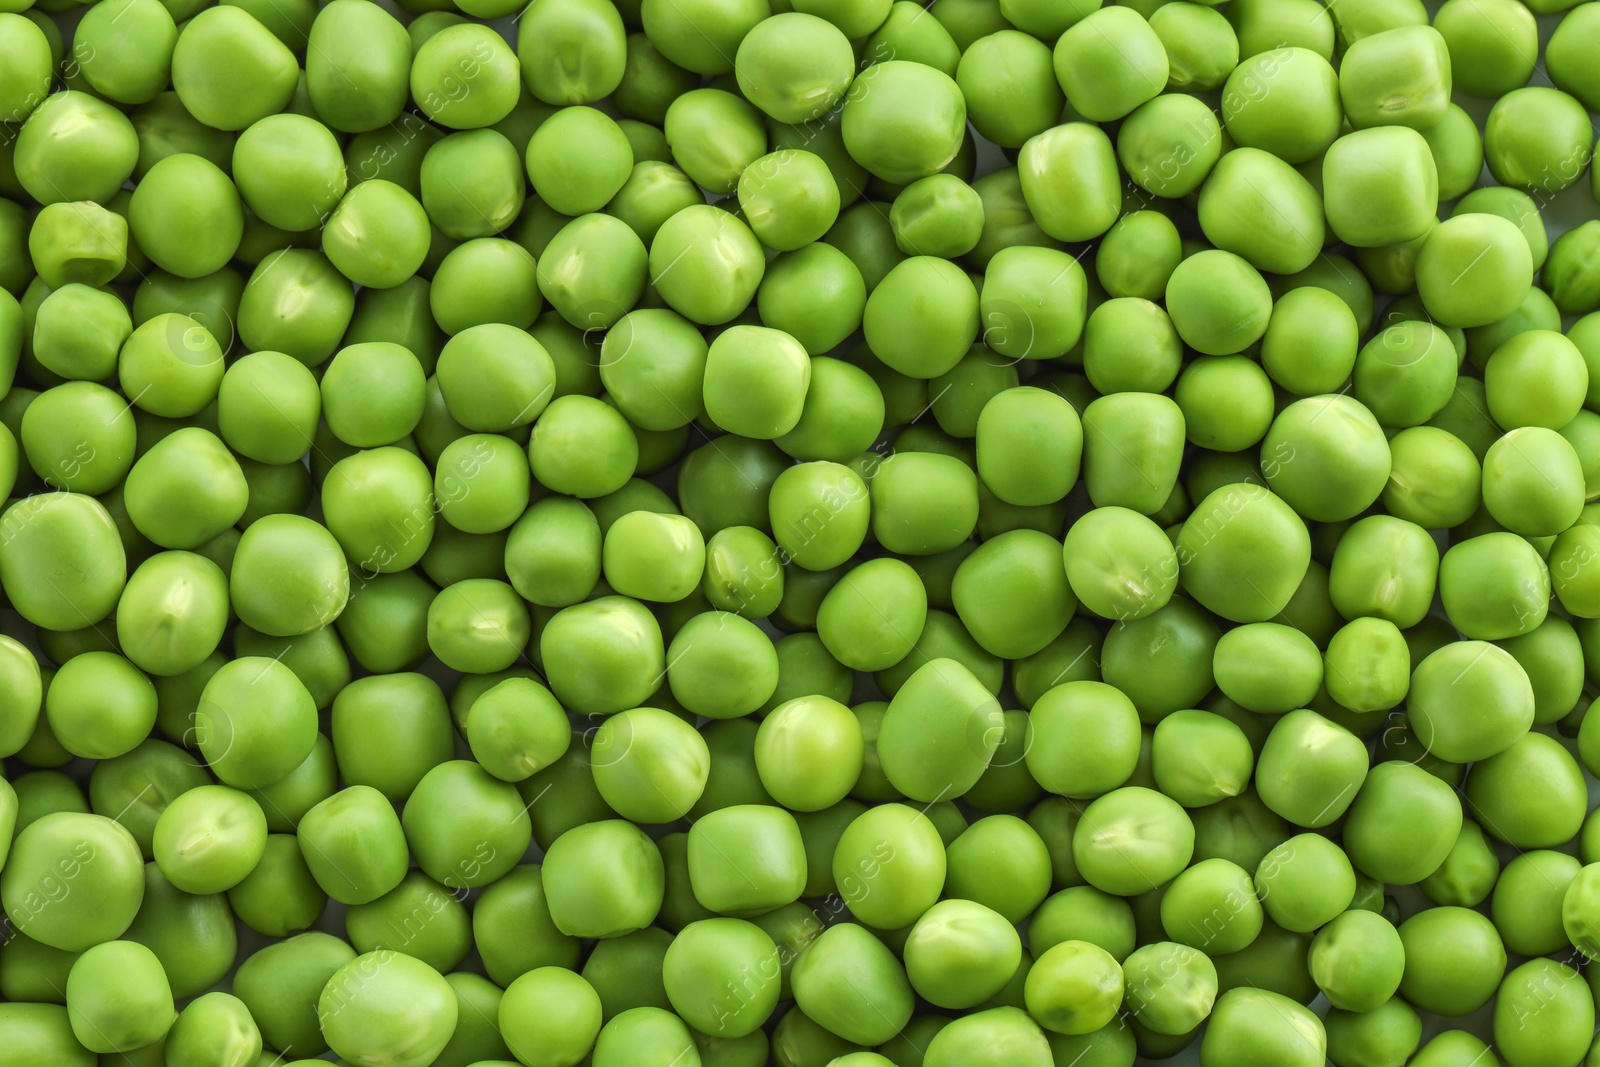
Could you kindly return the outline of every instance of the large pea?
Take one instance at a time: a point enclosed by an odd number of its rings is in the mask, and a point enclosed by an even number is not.
[[[285,110],[295,90],[299,68],[292,51],[243,8],[226,6],[202,11],[186,23],[175,45],[172,58],[172,85],[187,110],[206,125],[225,130],[242,130],[261,119]]]
[[[1083,476],[1091,499],[1097,507],[1122,506],[1147,515],[1157,513],[1168,500],[1176,483],[1186,440],[1183,413],[1175,402],[1161,394],[1128,392],[1099,397],[1083,411]]]
[[[28,621],[48,630],[71,631],[96,624],[110,614],[122,592],[127,578],[126,554],[114,523],[106,509],[93,497],[63,492],[34,495],[15,502],[0,517],[0,584],[12,606]]]
[[[1508,972],[1496,995],[1493,1016],[1494,1045],[1509,1067],[1533,1067],[1548,1064],[1579,1064],[1592,1040],[1595,1021],[1594,1001],[1580,973],[1566,964],[1550,959],[1535,959]]]
[[[1126,622],[1146,616],[1166,606],[1176,588],[1179,574],[1179,560],[1166,533],[1148,517],[1125,507],[1097,507],[1073,523],[1062,546],[1066,577],[1072,592],[1088,610],[1104,618]]]
[[[1023,195],[1041,230],[1060,241],[1084,241],[1103,235],[1117,219],[1123,202],[1115,149],[1109,137],[1099,127],[1080,121],[1054,127],[1029,139],[1021,148],[1017,164]]]
[[[925,625],[927,613],[927,593],[919,576],[907,563],[891,557],[864,562],[846,573],[823,598],[816,615],[817,632],[830,653],[843,664],[857,670],[876,671],[892,666],[909,654]]]
[[[1369,757],[1362,741],[1347,729],[1309,709],[1291,711],[1275,723],[1260,751],[1256,771],[1256,786],[1260,799],[1268,809],[1297,825],[1315,829],[1333,823],[1350,807],[1368,774]]]
[[[946,854],[937,829],[926,815],[902,804],[890,803],[868,809],[847,826],[835,850],[831,866],[842,896],[857,920],[880,929],[897,929],[914,921],[938,900],[946,876]]]
[[[992,493],[1007,503],[1022,506],[1053,503],[1065,497],[1077,482],[1083,450],[1083,431],[1077,412],[1070,403],[1052,391],[1027,387],[1004,390],[985,404],[977,425],[977,461],[979,475]]]
[[[538,100],[551,105],[589,104],[610,95],[624,79],[627,60],[626,34],[622,17],[612,5],[601,0],[561,0],[557,3],[528,6],[521,17],[516,44],[524,83]],[[521,5],[479,2],[466,8],[471,14],[488,19],[515,13]]]
[[[311,27],[305,59],[307,91],[318,116],[333,129],[350,134],[376,129],[396,120],[408,101],[412,44],[403,25],[385,10],[356,0],[335,0],[322,8]]]
[[[1268,621],[1285,609],[1304,578],[1310,562],[1310,538],[1303,521],[1281,498],[1257,484],[1235,483],[1218,488],[1197,505],[1179,531],[1176,542],[1182,587],[1204,607],[1234,622]]]
[[[1000,706],[991,693],[962,664],[950,659],[934,659],[919,667],[894,695],[883,717],[877,740],[877,756],[887,779],[906,797],[925,802],[959,797],[972,787],[988,766],[1004,731]]]
[[[1391,885],[1406,885],[1421,881],[1439,867],[1456,841],[1462,821],[1462,804],[1454,791],[1447,783],[1413,764],[1390,760],[1373,767],[1352,804],[1345,824],[1344,843],[1357,870]]]

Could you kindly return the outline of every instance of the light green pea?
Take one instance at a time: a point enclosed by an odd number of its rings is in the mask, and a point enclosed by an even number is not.
[[[41,98],[15,136],[15,183],[34,200],[46,206],[79,201],[108,202],[133,172],[139,149],[137,134],[128,118],[118,108],[87,93],[66,90]]]
[[[639,602],[613,595],[560,610],[545,626],[540,637],[541,652],[552,690],[567,708],[583,713],[608,713],[640,705],[657,688],[666,663],[659,626]]]
[[[1017,164],[1023,195],[1040,228],[1051,237],[1064,241],[1081,241],[1100,236],[1110,229],[1120,213],[1121,195],[1114,147],[1109,137],[1095,125],[1075,121],[1049,129],[1030,138],[1021,148]]]
[[[983,280],[979,306],[983,345],[1013,362],[1025,359],[1054,359],[1076,347],[1084,330],[1087,311],[1087,279],[1079,263],[1064,252],[1048,248],[1016,247],[1002,249],[990,258]]]
[[[1054,46],[1054,67],[1069,104],[1079,113],[1093,122],[1107,122],[1124,116],[1165,89],[1169,73],[1168,57],[1160,38],[1144,18],[1131,9],[1101,8],[1069,26]]]
[[[93,625],[109,616],[122,592],[127,578],[126,556],[117,529],[105,508],[92,497],[65,492],[33,495],[13,503],[0,517],[0,527],[8,535],[0,541],[0,583],[12,607],[29,622],[49,630],[71,630]],[[68,573],[73,575],[72,582],[63,584]]]
[[[1282,713],[1305,707],[1315,695],[1322,682],[1323,670],[1321,655],[1311,638],[1289,626],[1273,622],[1261,622],[1237,627],[1223,634],[1214,653],[1213,670],[1218,686],[1229,698],[1252,712],[1267,714]]]
[[[936,173],[950,164],[961,149],[968,111],[955,78],[922,64],[898,59],[871,65],[857,77],[841,111],[841,134],[850,155],[876,177],[900,185]]]

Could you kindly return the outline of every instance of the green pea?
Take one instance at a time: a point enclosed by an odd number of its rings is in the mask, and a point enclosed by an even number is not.
[[[1492,1066],[1499,1060],[1489,1058],[1494,1055],[1486,1044],[1478,1038],[1462,1030],[1446,1030],[1425,1043],[1411,1062],[1421,1067],[1445,1067],[1477,1061]]]
[[[1218,89],[1240,60],[1241,40],[1222,12],[1196,5],[1173,9],[1170,4],[1163,4],[1148,14],[1147,18],[1166,50],[1169,63],[1168,88],[1182,91]]]
[[[1154,790],[1133,786],[1112,790],[1090,804],[1085,810],[1073,843],[1074,859],[1088,883],[1107,892],[1131,896],[1163,883],[1185,868],[1192,855],[1194,835],[1192,823],[1177,803]]]
[[[321,916],[327,904],[328,896],[316,882],[303,856],[296,836],[288,833],[268,834],[263,858],[246,877],[229,891],[227,901],[232,913],[248,927],[269,937],[281,938],[307,928]]]
[[[138,138],[131,122],[115,107],[87,93],[65,90],[40,98],[15,137],[15,183],[34,200],[46,206],[79,201],[108,202],[133,171],[138,154]]]
[[[9,123],[21,123],[49,93],[54,62],[49,41],[43,32],[23,17],[8,12],[3,22],[7,31],[7,76],[0,99],[0,118]]]
[[[1083,434],[1076,412],[1067,401],[1045,390],[1024,387],[1002,391],[985,404],[977,424],[977,461],[979,474],[989,489],[1005,502],[1020,505],[1053,503],[1063,498],[1076,482],[1083,446]]]
[[[290,248],[270,255],[254,269],[241,299],[238,318],[239,338],[254,349],[283,351],[311,367],[317,366],[333,355],[353,315],[355,299],[349,283],[320,252]]]
[[[13,840],[0,884],[0,896],[16,928],[35,941],[72,953],[121,936],[137,915],[144,893],[142,863],[137,842],[121,825],[101,816],[62,810],[27,822]],[[63,897],[62,885],[69,882],[78,892]]]
[[[1169,67],[1167,55],[1158,35],[1137,11],[1102,8],[1071,24],[1055,43],[1054,67],[1068,102],[1077,112],[1093,122],[1106,122],[1121,118],[1162,91],[1168,81]]]
[[[1351,910],[1340,915],[1318,932],[1312,942],[1309,964],[1319,987],[1335,1007],[1343,1011],[1359,1012],[1376,1010],[1399,991],[1406,962],[1402,937],[1386,918],[1369,911]]]
[[[1209,1026],[1201,1044],[1202,1063],[1209,1067],[1226,1063],[1271,1062],[1296,1067],[1307,1067],[1325,1060],[1326,1036],[1321,1022],[1304,1007],[1284,996],[1265,990],[1244,988],[1229,990],[1219,997]]]
[[[1571,443],[1555,431],[1541,426],[1524,426],[1510,431],[1487,450],[1483,468],[1484,504],[1490,515],[1508,529],[1529,536],[1553,536],[1574,523],[1581,511],[1586,488],[1581,463]]]
[[[968,111],[955,79],[921,63],[893,60],[870,66],[857,77],[842,109],[842,134],[848,153],[870,172],[884,181],[902,184],[936,173],[951,163],[960,149]]]
[[[955,610],[985,652],[1018,659],[1041,650],[1059,635],[1070,619],[1075,602],[1067,576],[1058,563],[1061,556],[1060,543],[1036,530],[1016,530],[998,535],[965,557],[956,569],[951,588]]]
[[[21,749],[33,732],[42,706],[43,688],[41,672],[33,653],[13,638],[4,637],[0,639],[0,678],[4,679],[5,700],[0,705],[0,721],[7,725],[0,733],[0,750],[9,749],[11,755]]]
[[[544,885],[552,918],[558,930],[572,936],[618,936],[649,925],[661,907],[664,877],[661,856],[652,842],[633,825],[619,820],[605,820],[578,825],[557,837],[547,848],[543,870]]]
[[[200,786],[174,798],[156,822],[153,849],[157,864],[170,882],[181,891],[197,894],[218,894],[236,885],[256,866],[264,853],[267,834],[266,820],[259,804],[247,794],[224,786]]]
[[[767,1021],[777,1003],[780,985],[780,955],[771,937],[753,923],[731,918],[707,918],[687,925],[667,949],[662,969],[666,992],[674,1010],[688,1023],[703,1033],[736,1039],[755,1032]],[[729,987],[728,978],[737,983]]]
[[[139,397],[138,407],[156,416],[180,418],[195,415],[216,399],[224,376],[223,353],[215,338],[199,321],[187,315],[162,314],[146,320],[125,339],[119,356],[118,374],[123,393]]]
[[[1477,458],[1463,441],[1447,431],[1430,426],[1405,429],[1390,439],[1392,463],[1390,477],[1381,498],[1389,514],[1427,529],[1449,528],[1465,522],[1477,510],[1481,495],[1481,470]]]
[[[1026,750],[1027,766],[1035,778],[1049,790],[1067,796],[1087,799],[1104,794],[1126,782],[1133,772],[1139,749],[1138,715],[1130,699],[1101,681],[1065,681],[1036,698],[1029,720]],[[1092,746],[1083,739],[1094,738]]]
[[[639,602],[613,595],[563,609],[547,622],[539,638],[542,658],[547,667],[550,686],[563,705],[581,714],[608,713],[640,705],[658,686],[665,669],[665,655],[658,624]]]
[[[1468,327],[1486,325],[1515,312],[1527,291],[1524,280],[1531,278],[1531,253],[1516,224],[1498,215],[1468,213],[1455,215],[1430,230],[1417,261],[1417,288],[1430,315],[1441,325]]]
[[[756,736],[755,761],[763,786],[784,806],[795,812],[822,811],[841,802],[857,782],[864,758],[864,740],[859,722],[846,706],[826,696],[804,696],[779,704],[765,717]]]
[[[1137,949],[1122,962],[1125,987],[1124,1002],[1132,1016],[1141,1027],[1158,1034],[1187,1037],[1210,1013],[1217,991],[1215,967],[1206,955],[1192,947],[1171,942],[1154,942]]]
[[[663,223],[649,246],[649,271],[652,283],[665,303],[691,321],[704,325],[719,325],[734,318],[748,306],[762,279],[765,265],[760,243],[744,222],[721,208],[699,204],[683,208]]]
[[[838,216],[838,190],[825,162],[813,153],[791,149],[783,149],[754,159],[744,168],[737,181],[739,203],[746,221],[764,245],[782,252],[801,248],[820,238],[832,227]]]
[[[819,934],[796,959],[792,975],[794,996],[799,1009],[843,1039],[866,1045],[879,1044],[898,1033],[909,1021],[913,1007],[913,992],[903,967],[886,946],[862,926],[844,922]]]
[[[906,972],[916,993],[938,1006],[966,1009],[982,1003],[999,991],[1016,971],[1021,959],[1021,944],[1014,928],[996,912],[966,900],[948,900],[933,906],[916,922],[907,938],[904,951]]]
[[[428,771],[451,757],[453,749],[448,710],[442,693],[436,684],[419,674],[401,673],[358,679],[342,688],[332,703],[331,736],[341,775],[347,783],[372,786],[394,802],[404,801]],[[504,764],[494,760],[492,751],[479,761],[492,770],[504,769]],[[493,722],[492,712],[485,714],[486,722]],[[566,740],[565,722],[563,718],[562,741]],[[517,690],[514,685],[505,695]]]
[[[327,1043],[319,1026],[318,1001],[330,979],[357,956],[347,943],[326,933],[308,932],[262,948],[242,962],[234,980],[234,994],[246,1004],[260,1027],[265,1042],[272,1047],[292,1047],[303,1052],[321,1052]]]
[[[947,659],[932,659],[917,668],[894,695],[884,716],[877,740],[878,759],[889,782],[904,795],[930,803],[937,796],[959,796],[972,787],[987,766],[999,742],[1003,727],[1000,709],[990,692],[960,663]]]
[[[486,26],[459,23],[439,31],[417,48],[411,62],[409,77],[411,95],[429,118],[450,129],[471,130],[493,125],[511,113],[521,88],[520,67],[515,54],[505,40]]]
[[[1291,711],[1275,724],[1259,755],[1256,785],[1266,807],[1298,825],[1314,828],[1328,825],[1340,817],[1354,800],[1367,775],[1367,762],[1361,741],[1343,727],[1309,710]]]
[[[876,61],[899,57],[923,63],[952,76],[956,74],[961,52],[952,34],[937,17],[923,19],[920,6],[909,8],[897,5],[906,1],[897,0],[897,4],[891,4],[888,15],[867,40],[866,53]],[[997,18],[999,13],[991,7],[991,11]]]
[[[1495,1046],[1509,1067],[1523,1067],[1542,1062],[1579,1062],[1591,1041],[1594,1015],[1593,999],[1578,971],[1560,962],[1538,958],[1509,971],[1496,994],[1493,1021]],[[1536,1027],[1519,1026],[1517,1020],[1539,1019]]]
[[[865,562],[847,572],[835,587],[828,591],[818,608],[816,622],[818,633],[830,653],[843,664],[857,670],[878,670],[894,665],[910,651],[926,622],[926,592],[912,567],[897,559],[886,558]]]
[[[1568,841],[1577,834],[1583,820],[1577,809],[1581,807],[1582,775],[1577,763],[1557,741],[1543,734],[1527,733],[1497,755],[1479,764],[1466,794],[1478,821],[1494,836],[1524,848],[1546,848]]]
[[[156,266],[182,277],[197,278],[209,275],[227,264],[236,251],[243,231],[243,215],[239,195],[227,175],[212,162],[195,155],[177,154],[155,163],[140,181],[130,205],[129,218],[131,235]]]
[[[699,85],[699,78],[667,58],[644,33],[634,32],[625,36],[623,61],[619,79],[611,96],[619,112],[630,119],[660,125],[672,100]],[[588,88],[580,82],[574,88]],[[741,88],[748,99],[752,95]]]
[[[401,823],[384,795],[367,785],[351,785],[315,805],[300,821],[298,832],[305,860],[318,885],[333,899],[354,906],[375,900],[394,889],[403,880],[408,859]]]
[[[1206,236],[1218,247],[1237,254],[1258,269],[1292,274],[1310,265],[1319,253],[1324,237],[1322,210],[1315,188],[1290,165],[1261,149],[1245,146],[1224,155],[1207,177],[1199,198],[1200,221]]]
[[[1173,377],[1176,373],[1176,334],[1164,312],[1155,317],[1149,304],[1162,298],[1172,272],[1182,259],[1181,241],[1175,225],[1162,213],[1152,210],[1139,210],[1124,215],[1103,237],[1095,258],[1096,277],[1112,299],[1098,305],[1086,324],[1084,361],[1086,373],[1090,373],[1090,354],[1097,315],[1107,332],[1101,335],[1104,342],[1114,336],[1135,335],[1127,340],[1142,340],[1152,350],[1146,357],[1162,369],[1148,368],[1149,372],[1160,375],[1170,362]],[[1105,349],[1101,348],[1103,364],[1101,374],[1133,375],[1147,368],[1134,360],[1131,366],[1113,366]],[[1118,328],[1114,332],[1110,326],[1113,314]],[[1148,335],[1147,339],[1137,338],[1139,332]]]
[[[111,1053],[130,1051],[157,1042],[173,1021],[172,993],[158,959],[143,945],[129,941],[107,941],[89,948],[71,965],[66,988],[68,1018],[79,1043],[92,1052]]]
[[[1562,917],[1565,894],[1582,867],[1575,857],[1551,851],[1537,850],[1515,857],[1507,864],[1491,900],[1492,932],[1505,943],[1503,949],[1527,955],[1539,955],[1538,950],[1546,946],[1554,953],[1569,944]],[[1486,1001],[1491,988],[1483,994]]]
[[[263,221],[286,230],[297,231],[313,228],[328,216],[344,196],[348,182],[338,143],[331,132],[317,121],[296,114],[268,115],[241,133],[232,151],[233,172],[237,177],[240,193],[249,209]]]
[[[166,1037],[165,1052],[168,1063],[186,1067],[212,1062],[244,1063],[261,1054],[262,1041],[260,1032],[242,1001],[228,993],[214,992],[197,998],[181,1011]]]
[[[126,475],[133,462],[136,439],[134,420],[127,406],[109,388],[89,382],[68,382],[43,391],[22,415],[20,431],[15,435],[33,471],[53,487],[81,493],[105,493]]]
[[[1548,570],[1536,551],[1525,540],[1504,532],[1492,532],[1458,542],[1440,560],[1440,592],[1448,619],[1468,638],[1494,640],[1529,632],[1543,621],[1547,612],[1547,597],[1541,590],[1550,581]]]
[[[1102,648],[1102,673],[1105,680],[1127,694],[1139,710],[1142,722],[1152,725],[1176,710],[1195,706],[1215,682],[1210,669],[1220,632],[1213,620],[1187,599],[1177,598],[1141,619],[1125,621],[1109,632]]]
[[[1243,792],[1254,764],[1250,743],[1242,730],[1219,715],[1196,710],[1184,710],[1168,715],[1158,723],[1151,744],[1150,762],[1154,778],[1163,792],[1192,808],[1201,808]]]
[[[915,256],[896,264],[870,292],[865,306],[863,326],[871,351],[890,368],[914,377],[934,378],[952,369],[967,352],[979,331],[979,296],[969,276],[948,261],[926,256]]]
[[[1226,632],[1219,641],[1214,655],[1213,668],[1218,686],[1229,698],[1251,711],[1268,714],[1281,713],[1305,707],[1321,684],[1323,671],[1320,654],[1311,638],[1287,625],[1271,622],[1247,624]]]
[[[1455,642],[1428,656],[1417,668],[1409,705],[1413,722],[1423,743],[1441,758],[1458,763],[1476,762],[1502,752],[1525,733],[1534,720],[1534,696],[1528,677],[1509,652],[1477,641]]]
[[[1351,859],[1362,872],[1391,884],[1410,884],[1423,880],[1444,861],[1459,834],[1461,804],[1448,785],[1421,768],[1403,762],[1391,761],[1378,764],[1368,775],[1349,810],[1344,839]],[[1429,812],[1426,820],[1418,813]]]
[[[327,221],[323,231],[323,249],[332,263],[347,279],[369,288],[386,289],[407,281],[422,266],[429,248],[430,234],[426,212],[412,194],[395,183],[371,179],[358,184],[347,193]]]
[[[1393,623],[1385,619],[1365,617],[1353,620],[1333,635],[1324,654],[1325,685],[1328,696],[1342,707],[1357,713],[1385,710],[1396,705],[1406,696],[1408,685],[1409,653],[1403,636]]]
[[[1115,150],[1109,137],[1094,124],[1074,122],[1050,128],[1028,139],[1018,155],[1018,173],[1024,198],[1044,234],[1062,241],[1079,241],[1097,237],[1109,230],[1120,212],[1121,202]],[[1071,32],[1057,46],[1057,70],[1061,70],[1061,51]]]
[[[317,735],[315,705],[309,693],[290,669],[277,661],[256,657],[234,659],[217,670],[205,684],[195,716],[195,738],[214,774],[226,784],[245,789],[258,789],[275,784],[299,766],[311,751]]]
[[[506,547],[506,563],[511,583],[521,596],[542,607],[564,607],[586,598],[599,580],[602,566],[600,530],[592,512],[580,501],[564,497],[548,497],[534,503],[513,527]]]
[[[832,860],[835,881],[857,920],[880,929],[896,929],[912,922],[937,900],[946,872],[945,850],[934,825],[916,810],[899,804],[887,804],[869,809],[852,822],[841,837]]]
[[[44,714],[54,737],[67,751],[90,758],[108,759],[131,751],[140,741],[134,734],[148,734],[155,717],[155,691],[147,678],[124,657],[109,651],[91,651],[74,656],[63,663],[44,694]]]
[[[666,823],[682,817],[701,798],[709,773],[710,756],[704,739],[692,726],[671,713],[652,708],[638,708],[607,719],[595,733],[592,746],[592,764],[596,784],[603,799],[620,814],[639,823]]]
[[[357,134],[385,126],[399,118],[408,100],[412,45],[403,25],[387,13],[350,3],[325,6],[310,25],[306,53],[307,90],[313,107],[333,129]]]
[[[33,332],[33,355],[44,368],[65,377],[83,380],[100,380],[111,376],[117,367],[118,353],[133,329],[126,305],[114,295],[73,281],[51,292],[37,308]]]
[[[321,409],[321,398],[314,375],[299,361],[278,352],[249,353],[230,366],[223,377],[218,396],[218,414],[222,435],[231,447],[247,458],[266,463],[291,463],[309,450]]]
[[[0,517],[0,527],[7,535],[0,543],[0,584],[13,608],[30,622],[50,630],[70,630],[92,625],[109,616],[122,592],[127,572],[122,544],[107,510],[91,497],[66,492],[34,495],[15,502]],[[73,575],[70,583],[63,585],[67,574]]]
[[[577,967],[579,958],[579,942],[563,934],[554,926],[542,880],[542,869],[534,863],[518,866],[483,891],[476,901],[472,916],[474,941],[485,963],[485,970],[496,984],[508,985],[519,976],[541,966]]]
[[[1241,622],[1267,621],[1284,609],[1305,576],[1310,554],[1309,538],[1300,519],[1281,498],[1261,487],[1239,482],[1216,489],[1197,505],[1177,535],[1179,580],[1185,590],[1207,608],[1231,620]],[[1236,575],[1246,566],[1252,572],[1249,591],[1238,588]],[[1246,522],[1236,521],[1242,514],[1251,516]]]
[[[651,0],[639,6],[645,32],[654,45],[676,64],[699,74],[721,74],[735,69],[734,57],[743,38],[770,14],[768,5],[750,0],[700,0],[686,7],[674,5],[663,0]]]
[[[398,1067],[415,1067],[430,1062],[442,1050],[456,1026],[458,1006],[454,990],[434,968],[413,957],[385,949],[360,955],[343,965],[329,979],[317,1000],[317,1019],[328,1042],[335,1052],[357,1063],[362,1059],[388,1059]]]
[[[1103,948],[1085,941],[1069,940],[1054,945],[1036,959],[1024,988],[1029,1014],[1053,1032],[1071,1035],[1093,1033],[1111,1022],[1124,1000],[1124,976],[1117,960]]]
[[[1171,939],[1215,956],[1243,950],[1256,939],[1263,927],[1264,914],[1250,874],[1236,864],[1220,857],[1199,861],[1175,878],[1161,898],[1160,915],[1163,931]]]
[[[1331,841],[1317,834],[1305,833],[1291,838],[1269,851],[1263,858],[1255,873],[1255,886],[1267,913],[1277,924],[1290,931],[1310,933],[1349,907],[1355,891],[1355,875],[1349,858]]]
[[[1199,100],[1183,94],[1165,94],[1149,101],[1132,112],[1119,127],[1116,144],[1117,158],[1136,186],[1157,196],[1175,198],[1185,196],[1199,187],[1221,156],[1221,128],[1215,114]]]

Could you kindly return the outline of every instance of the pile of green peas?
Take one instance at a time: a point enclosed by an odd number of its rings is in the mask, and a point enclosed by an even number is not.
[[[1589,803],[1600,755],[1600,391],[1600,3],[1559,0],[251,0],[0,0],[0,1067],[1127,1067],[1181,1056],[1210,1067],[1600,1067],[1600,820]]]

